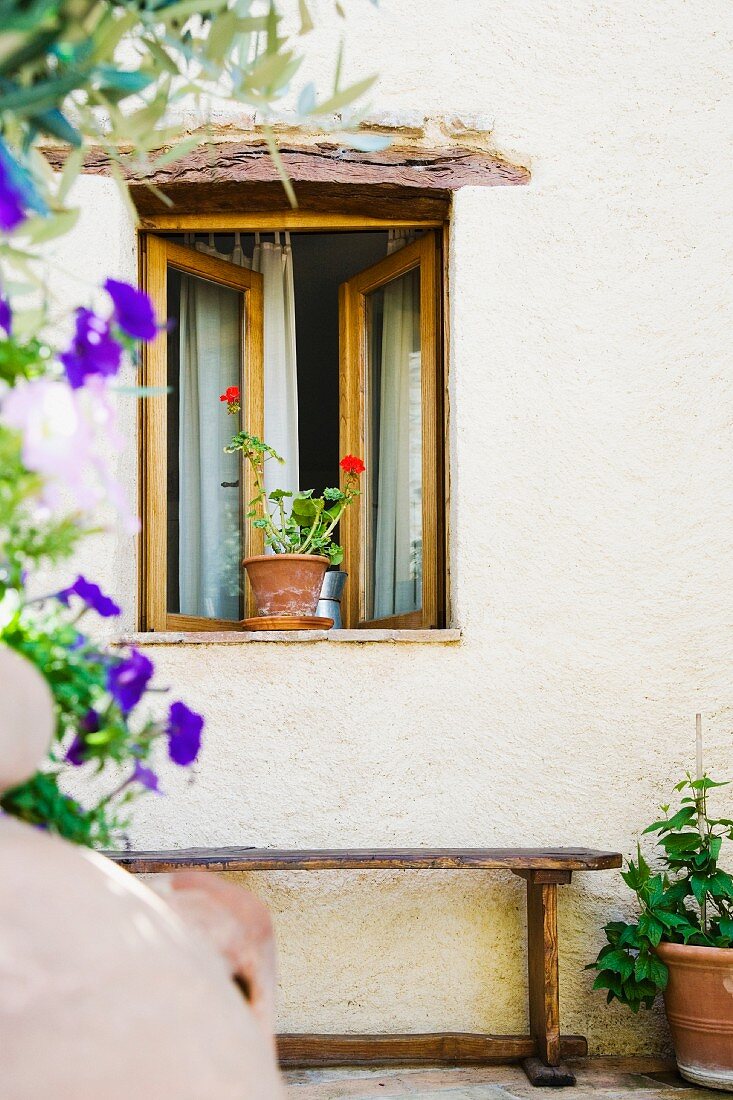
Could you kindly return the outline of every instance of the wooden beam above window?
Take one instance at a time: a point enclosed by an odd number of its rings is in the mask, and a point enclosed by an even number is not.
[[[323,213],[336,209],[345,214],[363,214],[371,217],[441,219],[448,213],[451,193],[462,187],[519,185],[529,183],[529,171],[491,154],[460,147],[433,149],[392,146],[378,153],[364,153],[325,143],[306,146],[282,145],[279,153],[294,185],[300,211]],[[264,212],[290,209],[266,143],[220,142],[200,145],[178,161],[150,174],[145,180],[130,179],[133,200],[141,217],[172,212],[147,184],[151,184],[174,203],[174,209],[188,213]],[[89,150],[83,171],[93,174],[108,174],[110,162],[102,150]],[[50,149],[45,153],[55,168],[62,152]]]

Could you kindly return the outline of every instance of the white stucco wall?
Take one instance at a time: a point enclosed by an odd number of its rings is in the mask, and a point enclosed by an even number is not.
[[[464,189],[456,198],[452,220],[450,389],[451,557],[453,620],[464,632],[458,645],[274,645],[154,647],[160,678],[207,715],[206,743],[194,784],[166,770],[167,799],[149,799],[138,808],[133,839],[139,847],[218,843],[292,846],[574,844],[633,850],[638,833],[694,755],[693,713],[704,712],[708,765],[717,775],[733,775],[731,672],[733,667],[732,466],[733,375],[729,365],[731,197],[724,94],[729,82],[730,8],[723,0],[647,4],[496,0],[384,0],[378,10],[354,1],[347,26],[349,74],[381,71],[374,111],[430,116],[438,131],[457,115],[494,128],[494,145],[533,169],[529,188]],[[253,876],[274,911],[282,958],[282,1030],[480,1029],[517,1032],[525,1027],[522,883],[507,875],[431,873]],[[667,1041],[658,1015],[636,1019],[604,1003],[581,968],[598,949],[601,925],[627,905],[617,874],[588,874],[561,889],[561,967],[563,1030],[588,1034],[593,1052],[649,1050]],[[333,37],[314,38],[314,70],[331,67]],[[110,560],[133,596],[127,561]]]
[[[73,310],[78,306],[95,306],[108,313],[111,303],[101,288],[108,277],[137,282],[136,236],[134,219],[113,178],[81,175],[72,189],[69,202],[81,211],[73,231],[46,247],[46,271],[52,317],[58,321],[55,337],[60,347],[65,345],[73,329]],[[95,524],[102,530],[80,542],[72,562],[62,562],[45,570],[34,580],[39,594],[70,583],[77,572],[92,577],[108,592],[119,598],[123,608],[122,629],[134,629],[136,624],[137,555],[135,538],[121,528],[118,510],[108,502],[95,514]],[[125,492],[130,512],[136,514],[138,488],[136,443],[138,400],[132,391],[139,381],[135,366],[126,358],[115,385],[113,401],[115,416],[114,439],[106,432],[99,432],[101,452]]]

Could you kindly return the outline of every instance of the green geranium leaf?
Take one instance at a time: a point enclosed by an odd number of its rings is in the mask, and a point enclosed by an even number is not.
[[[292,515],[294,519],[301,527],[305,526],[312,527],[314,519],[323,511],[323,501],[319,499],[314,499],[310,497],[298,496],[293,499],[292,506]]]

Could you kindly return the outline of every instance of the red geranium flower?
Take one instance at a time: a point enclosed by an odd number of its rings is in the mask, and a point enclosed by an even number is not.
[[[230,404],[240,401],[240,393],[239,388],[235,386],[231,386],[224,393],[220,395],[220,401]]]
[[[344,471],[345,473],[357,475],[363,473],[366,467],[362,459],[352,455],[345,455],[340,462],[340,466]]]

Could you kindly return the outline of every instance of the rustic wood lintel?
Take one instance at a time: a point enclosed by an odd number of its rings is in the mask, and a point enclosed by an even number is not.
[[[294,186],[300,210],[322,212],[334,210],[383,216],[442,217],[449,208],[451,193],[462,187],[517,185],[529,183],[529,171],[490,153],[460,147],[428,148],[394,146],[377,153],[362,153],[326,142],[307,146],[281,145],[281,158]],[[133,198],[141,216],[170,212],[170,208],[147,186],[151,184],[174,203],[174,209],[190,212],[268,211],[289,206],[271,156],[264,142],[219,141],[200,145],[183,158],[142,178],[129,177]],[[88,174],[109,174],[109,159],[102,149],[89,149],[83,169]],[[55,169],[64,160],[64,150],[48,148],[45,155]]]

